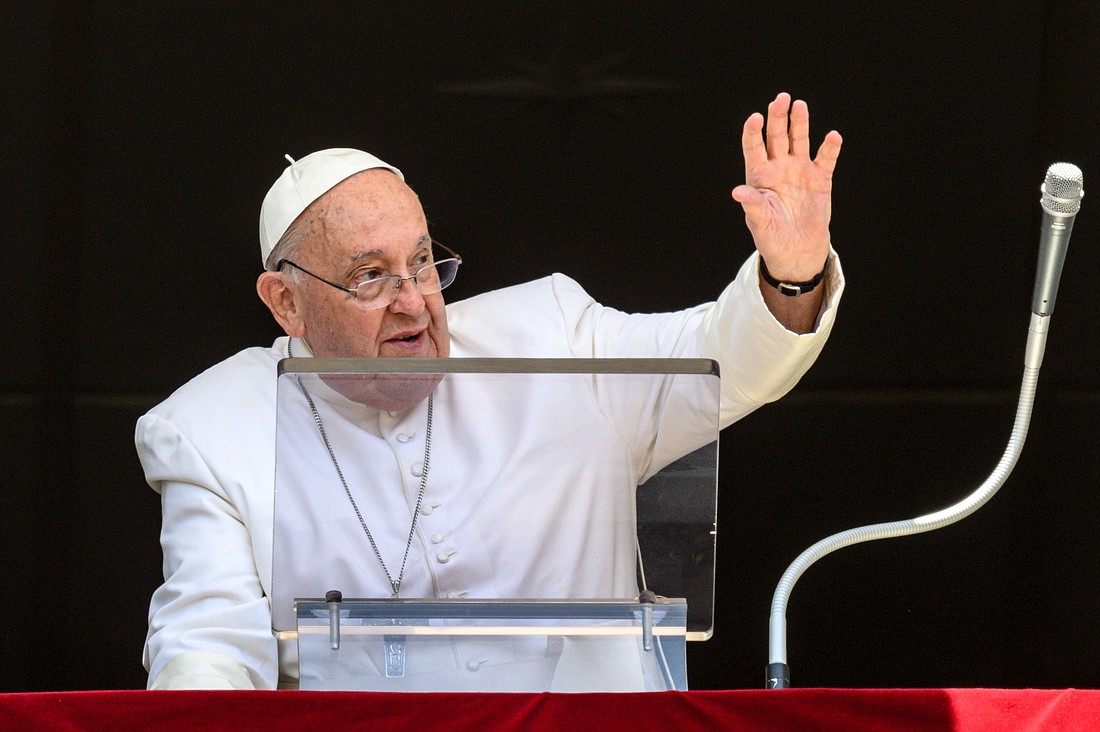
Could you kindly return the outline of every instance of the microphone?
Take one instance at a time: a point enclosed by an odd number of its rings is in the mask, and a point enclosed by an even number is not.
[[[1068,163],[1056,163],[1049,168],[1041,189],[1043,214],[1039,257],[1028,337],[1024,357],[1024,371],[1014,424],[1007,448],[991,475],[966,498],[943,510],[906,520],[862,526],[829,536],[805,550],[785,571],[773,595],[769,625],[769,663],[766,669],[766,689],[790,688],[790,670],[787,660],[787,636],[786,611],[793,586],[809,567],[823,557],[837,550],[863,542],[907,536],[943,528],[971,515],[988,502],[1008,479],[1022,451],[1028,430],[1052,311],[1073,223],[1083,196],[1083,175],[1078,167]]]
[[[1047,316],[1053,314],[1059,281],[1075,217],[1079,210],[1084,193],[1082,171],[1071,163],[1055,163],[1049,167],[1042,188],[1041,204],[1043,211],[1039,256],[1031,311],[1038,316]]]

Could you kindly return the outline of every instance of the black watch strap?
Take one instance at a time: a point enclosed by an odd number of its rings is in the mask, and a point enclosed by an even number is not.
[[[792,297],[808,293],[817,288],[824,278],[828,267],[828,259],[820,272],[813,278],[807,282],[794,283],[782,282],[773,277],[768,270],[764,259],[760,257],[760,273],[765,282],[770,286],[775,288],[784,295]]]

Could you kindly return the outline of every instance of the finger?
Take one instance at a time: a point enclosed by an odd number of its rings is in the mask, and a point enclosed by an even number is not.
[[[826,173],[831,176],[836,166],[843,140],[839,132],[833,130],[826,135],[825,139],[819,149],[814,162],[817,167]]]
[[[809,115],[807,103],[802,100],[795,100],[791,106],[790,123],[790,150],[791,154],[808,160],[810,152],[809,131]]]
[[[767,123],[767,149],[769,159],[775,159],[780,156],[788,155],[789,150],[788,127],[788,110],[790,106],[790,95],[785,92],[778,95],[774,101],[769,104]]]
[[[746,172],[746,180],[750,179],[752,171],[767,163],[767,154],[762,135],[764,119],[760,113],[753,113],[746,121],[743,127],[742,145]]]

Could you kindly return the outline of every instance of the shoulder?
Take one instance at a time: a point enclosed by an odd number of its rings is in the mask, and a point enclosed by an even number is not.
[[[451,334],[452,356],[462,357],[479,356],[515,356],[550,357],[567,355],[569,342],[577,326],[593,308],[601,307],[577,282],[565,275],[556,274],[525,283],[492,291],[447,305],[448,328]]]
[[[535,280],[487,292],[462,300],[447,305],[448,319],[459,319],[473,314],[480,315],[489,311],[504,316],[496,311],[503,307],[528,311],[539,312],[564,300],[578,300],[590,303],[595,302],[584,290],[581,285],[567,275],[557,273]]]
[[[237,412],[241,409],[255,406],[257,400],[268,394],[273,405],[277,364],[285,355],[285,338],[279,338],[273,346],[248,348],[218,363],[196,376],[155,407],[148,413],[167,419],[184,419],[195,416],[208,423],[218,415]]]
[[[222,486],[227,490],[236,485],[252,484],[273,470],[275,427],[277,363],[285,356],[285,339],[279,339],[272,348],[252,348],[242,351],[199,374],[138,420],[135,432],[135,445],[149,483],[158,490],[163,482],[181,481],[210,486]]]

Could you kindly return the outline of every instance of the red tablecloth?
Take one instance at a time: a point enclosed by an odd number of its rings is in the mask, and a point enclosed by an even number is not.
[[[788,689],[784,690],[703,691],[642,694],[395,694],[340,692],[116,691],[0,694],[0,730],[241,730],[366,729],[376,732],[441,729],[452,730],[600,730],[774,730],[1100,730],[1100,691],[1062,690],[937,689],[889,690]]]

